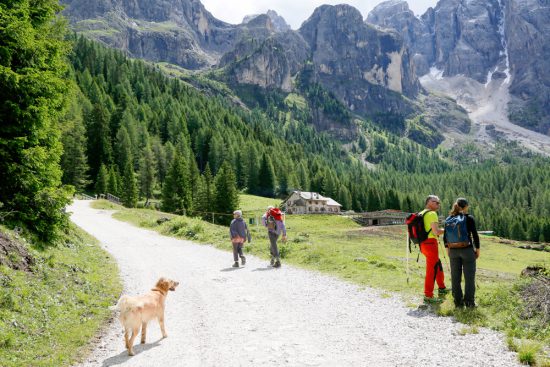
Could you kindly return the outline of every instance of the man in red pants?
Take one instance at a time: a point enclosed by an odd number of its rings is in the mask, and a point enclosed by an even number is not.
[[[428,234],[428,238],[420,244],[420,249],[422,253],[426,258],[426,272],[424,290],[425,295],[424,300],[427,303],[441,303],[443,299],[434,297],[434,282],[437,282],[439,290],[439,295],[445,294],[449,292],[445,285],[443,268],[438,253],[438,236],[444,233],[444,230],[439,228],[439,224],[437,212],[440,206],[440,199],[434,195],[430,195],[426,200],[426,205],[424,210],[422,211],[425,229]]]

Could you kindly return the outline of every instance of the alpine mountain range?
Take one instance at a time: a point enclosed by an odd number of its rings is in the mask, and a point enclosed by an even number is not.
[[[364,18],[358,10],[349,5],[319,6],[295,31],[274,11],[245,17],[241,24],[228,24],[213,17],[198,0],[62,0],[64,11],[75,31],[115,48],[123,50],[133,57],[169,64],[224,82],[230,87],[253,86],[261,90],[302,93],[304,84],[318,85],[328,91],[349,111],[344,120],[358,116],[371,119],[383,126],[392,123],[391,129],[427,146],[435,147],[444,142],[453,144],[469,140],[488,146],[501,139],[516,141],[538,152],[550,155],[550,8],[544,0],[442,0],[417,18],[404,0],[391,0],[380,3]],[[320,111],[314,122],[318,128],[331,131],[340,136],[353,135],[353,124]],[[394,124],[399,119],[412,121],[416,124]]]

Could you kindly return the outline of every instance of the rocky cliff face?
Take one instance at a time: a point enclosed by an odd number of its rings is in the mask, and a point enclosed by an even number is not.
[[[101,1],[65,0],[61,2],[66,6],[64,14],[68,16],[75,30],[86,34],[111,46],[127,50],[132,56],[157,61],[164,61],[174,63],[189,69],[198,69],[214,65],[224,53],[230,50],[241,36],[247,30],[247,26],[234,26],[218,20],[209,13],[198,0],[181,0],[177,1],[155,0],[105,0]]]
[[[401,93],[412,98],[419,92],[420,86],[414,72],[408,51],[401,38],[396,32],[382,31],[363,22],[362,16],[358,10],[348,5],[327,6],[318,7],[309,19],[305,21],[299,31],[309,45],[313,65],[320,81],[326,88],[334,93],[352,110],[361,114],[370,115],[374,113],[397,113],[406,115],[412,112],[412,107],[402,98]]]
[[[550,135],[550,9],[548,2],[535,0],[510,0],[506,2],[504,22],[512,81],[510,88],[512,99],[509,105],[510,119],[528,128]]]
[[[285,32],[291,29],[290,25],[286,22],[284,18],[279,15],[276,11],[272,10],[267,10],[269,11],[265,14],[271,21],[272,25],[275,32]],[[253,19],[263,14],[255,14],[253,15],[248,15],[244,17],[242,23],[245,24],[249,23]]]
[[[293,89],[292,78],[298,73],[308,56],[308,45],[297,32],[288,31],[283,33],[274,33],[267,37],[251,38],[244,39],[236,45],[235,49],[225,54],[220,61],[220,66],[225,67],[225,72],[231,84],[251,84],[266,88],[277,88],[287,92]]]
[[[500,60],[503,49],[499,26],[502,15],[498,0],[441,0],[434,9],[429,9],[420,19],[415,17],[405,1],[391,0],[380,4],[367,17],[368,22],[384,27],[395,29],[403,36],[405,42],[413,54],[418,74],[423,75],[429,72],[429,68],[434,66],[443,72],[444,76],[463,74],[485,84],[489,73]]]
[[[383,28],[397,30],[402,37],[404,42],[412,56],[415,69],[417,75],[423,75],[429,72],[429,68],[435,59],[434,38],[427,22],[416,17],[409,7],[406,1],[400,0],[390,0],[382,3],[375,7],[368,15],[366,19],[367,23],[377,25]]]
[[[485,88],[494,81],[511,94],[506,120],[510,119],[520,125],[550,135],[550,49],[547,41],[550,35],[550,7],[542,1],[534,0],[440,0],[435,8],[431,8],[420,18],[415,18],[405,1],[391,0],[380,4],[369,14],[367,21],[381,27],[395,29],[402,35],[407,47],[412,51],[416,74],[420,76],[431,73],[440,77],[462,76],[473,79]]]

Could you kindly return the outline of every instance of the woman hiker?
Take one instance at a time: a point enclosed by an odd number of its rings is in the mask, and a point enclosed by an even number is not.
[[[456,307],[476,307],[475,300],[475,284],[476,262],[480,255],[480,243],[474,218],[468,214],[469,204],[465,198],[458,198],[454,204],[445,222],[445,232],[443,240],[450,260],[452,283],[452,293]],[[464,294],[461,287],[462,274],[464,274],[465,286]]]
[[[278,269],[281,266],[279,249],[278,248],[277,241],[282,233],[282,241],[285,242],[287,233],[285,224],[283,220],[283,214],[280,209],[272,206],[268,206],[266,213],[262,217],[262,224],[266,227],[268,231],[268,235],[270,243],[270,252],[271,256],[270,265]]]
[[[233,248],[233,253],[234,263],[232,267],[237,268],[239,267],[238,257],[240,257],[242,266],[246,265],[246,259],[243,253],[243,246],[246,241],[248,237],[248,229],[246,224],[242,217],[242,210],[237,210],[232,213],[234,218],[231,222],[230,227],[230,236]]]

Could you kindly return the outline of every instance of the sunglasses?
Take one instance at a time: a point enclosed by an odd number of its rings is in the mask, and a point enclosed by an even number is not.
[[[439,201],[435,201],[433,200],[431,201],[437,204],[441,204],[440,203]]]

